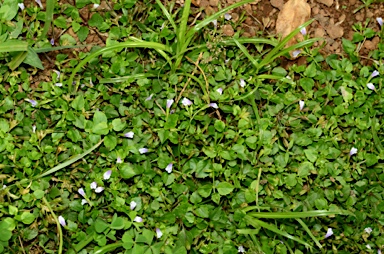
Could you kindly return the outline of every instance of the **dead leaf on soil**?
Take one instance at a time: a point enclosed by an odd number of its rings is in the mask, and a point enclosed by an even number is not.
[[[311,13],[311,9],[309,5],[306,0],[290,0],[286,3],[285,3],[278,16],[276,23],[276,30],[277,34],[279,34],[283,37],[285,37],[298,27],[304,23],[309,19]],[[303,41],[303,37],[301,33],[299,33],[287,43],[286,47],[291,46],[299,41]],[[293,59],[292,52],[289,53]]]

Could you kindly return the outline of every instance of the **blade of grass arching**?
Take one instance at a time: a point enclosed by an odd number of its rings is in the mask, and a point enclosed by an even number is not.
[[[187,43],[187,41],[189,45],[190,40],[188,41],[189,38],[185,36],[186,34],[187,28],[187,24],[190,13],[190,10],[191,0],[185,0],[184,2],[183,11],[179,28],[176,30],[178,42],[177,43],[177,53],[179,53],[181,52],[183,48],[187,48],[189,46],[185,44]],[[186,41],[183,40],[187,39]]]
[[[306,224],[300,219],[296,219],[300,224],[303,228],[308,234],[319,248],[320,249],[322,249],[322,245],[321,244],[312,233]]]
[[[91,243],[94,238],[93,233],[86,238],[81,241],[77,244],[73,246],[65,253],[67,254],[76,254],[78,253],[90,243]]]
[[[127,42],[123,42],[103,48],[89,55],[80,62],[73,70],[68,81],[68,88],[69,92],[74,92],[72,91],[73,81],[74,77],[79,70],[87,63],[94,58],[106,52],[107,52],[124,48],[148,48],[170,52],[170,50],[166,45],[154,42],[147,42],[143,41],[139,42],[138,41],[132,42],[133,41],[129,41]],[[167,61],[170,62],[170,59],[167,55]]]
[[[293,38],[296,34],[300,32],[301,29],[307,26],[313,22],[314,21],[313,19],[306,22],[294,30],[279,43],[276,46],[260,63],[258,67],[258,71],[259,70],[264,66],[273,62],[274,56],[286,45],[289,40]]]
[[[248,236],[252,237],[251,238],[253,243],[256,247],[258,252],[260,253],[264,253],[262,251],[261,245],[259,241],[256,237],[256,236],[252,234]]]
[[[25,59],[28,53],[29,52],[19,52],[8,64],[9,67],[12,71],[16,69]]]
[[[224,40],[216,43],[219,45],[228,46],[236,45],[235,40],[241,44],[268,44],[272,46],[275,46],[279,43],[275,40],[273,40],[262,38],[238,38],[234,39],[234,38],[232,39]],[[205,44],[204,46],[206,46]]]
[[[54,12],[54,8],[56,0],[47,0],[46,3],[46,9],[45,22],[41,36],[41,38],[45,38],[51,26],[52,21]]]
[[[249,53],[247,49],[234,38],[233,39],[233,40],[235,43],[243,53],[251,62],[257,69],[258,65],[257,60],[252,57]]]
[[[58,254],[60,254],[62,253],[63,245],[63,235],[62,231],[61,226],[56,215],[53,211],[53,210],[48,202],[44,196],[42,199],[45,205],[51,213],[53,218],[56,223],[58,229],[59,241],[59,245]]]
[[[36,177],[34,178],[36,179],[44,177],[53,173],[70,165],[80,159],[84,157],[100,146],[103,142],[104,140],[102,139],[101,141],[92,147],[81,154],[80,154],[65,162],[60,164],[55,167]]]
[[[236,230],[238,234],[256,235],[259,233],[260,229],[238,229]]]
[[[96,254],[101,254],[110,253],[116,249],[122,247],[123,244],[120,241],[119,243],[115,243],[107,245],[97,249],[97,250],[92,253]]]
[[[246,215],[244,218],[247,222],[249,224],[256,228],[260,227],[260,226],[273,232],[287,238],[297,242],[304,245],[309,248],[312,248],[312,246],[308,243],[295,236],[291,235],[286,232],[279,229],[274,225],[270,224],[264,222]]]
[[[156,2],[159,6],[163,12],[164,16],[165,15],[172,26],[175,32],[177,32],[177,27],[174,21],[174,20],[168,11],[165,7],[161,2],[160,0],[156,0]]]
[[[160,75],[156,75],[152,73],[137,73],[139,74],[135,74],[127,76],[120,77],[114,78],[106,78],[99,80],[99,83],[121,83],[130,80],[134,80],[146,78],[151,77],[157,77]],[[162,76],[161,74],[160,77]]]
[[[5,42],[0,43],[0,53],[5,52],[12,52],[23,51],[27,51],[28,49],[28,42],[24,41],[14,40],[8,40]]]
[[[316,210],[318,211],[297,212],[257,212],[247,213],[248,217],[249,216],[260,218],[278,219],[295,218],[299,218],[316,217],[334,215],[339,214],[343,214],[341,213],[343,212],[339,211],[338,211]]]

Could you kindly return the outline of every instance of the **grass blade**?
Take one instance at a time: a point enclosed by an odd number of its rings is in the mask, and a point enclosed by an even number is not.
[[[105,47],[89,55],[80,62],[73,70],[69,79],[68,84],[68,88],[70,92],[74,92],[72,90],[73,81],[74,77],[79,70],[87,63],[94,58],[106,52],[107,52],[120,49],[129,47],[134,48],[150,48],[163,51],[167,51],[169,52],[170,50],[166,45],[154,42],[136,41],[127,41],[129,42],[124,42],[116,44],[111,46]],[[169,60],[170,61],[169,57],[167,55],[167,61]]]
[[[320,249],[322,249],[322,245],[321,244],[317,239],[312,233],[305,223],[300,219],[296,219],[308,234],[319,248]]]
[[[161,2],[160,0],[156,0],[156,2],[159,6],[163,12],[164,16],[165,15],[172,26],[175,32],[177,32],[177,27],[174,21],[174,20],[168,11],[165,7]]]
[[[59,245],[58,254],[60,254],[62,253],[63,245],[63,233],[61,227],[61,226],[57,217],[49,203],[46,199],[47,198],[43,197],[42,200],[44,203],[48,208],[48,209],[51,213],[53,218],[56,223],[58,229],[59,239]]]
[[[273,232],[287,238],[297,242],[304,245],[309,248],[312,248],[312,246],[299,238],[289,234],[286,232],[279,229],[274,225],[270,224],[264,222],[246,215],[245,217],[244,217],[248,224],[249,224],[256,228],[260,227],[260,226]]]
[[[103,140],[101,140],[101,141],[92,147],[81,154],[76,156],[73,158],[65,162],[60,164],[53,168],[40,175],[34,178],[36,179],[44,177],[53,173],[70,165],[80,159],[84,157],[90,153],[98,147],[103,143]]]
[[[292,218],[304,218],[313,217],[326,216],[338,214],[342,214],[342,212],[334,211],[320,210],[316,210],[318,211],[297,212],[251,212],[246,215],[258,218],[281,219]]]
[[[55,4],[55,0],[47,0],[46,3],[46,11],[45,22],[41,36],[41,38],[45,38],[48,32],[52,22],[54,11]]]
[[[252,57],[249,53],[247,49],[234,38],[233,39],[233,40],[235,43],[243,53],[251,62],[256,68],[258,67],[258,63],[257,60]]]
[[[188,45],[190,40],[188,36],[185,37],[187,28],[187,24],[190,12],[190,10],[191,0],[185,0],[183,10],[182,16],[179,28],[176,32],[177,32],[177,36],[178,40],[177,45],[178,48],[177,53],[179,53],[181,52],[183,48],[187,48]]]
[[[5,42],[0,43],[0,53],[5,52],[12,52],[23,51],[27,51],[28,49],[28,44],[26,41],[12,40],[8,40]]]
[[[25,59],[28,53],[29,52],[19,52],[8,64],[9,67],[12,71],[16,69]]]
[[[91,44],[85,44],[87,45],[83,45],[67,46],[50,47],[37,48],[33,48],[33,50],[37,53],[41,53],[54,51],[59,50],[65,49],[80,48],[91,46],[95,46]]]
[[[139,74],[135,74],[127,76],[120,77],[114,78],[107,78],[99,80],[99,83],[121,83],[129,80],[133,80],[142,79],[150,77],[155,77],[159,76],[151,73],[137,73]]]

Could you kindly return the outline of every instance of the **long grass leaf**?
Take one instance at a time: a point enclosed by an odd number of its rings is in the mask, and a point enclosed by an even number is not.
[[[304,241],[299,238],[289,234],[286,232],[279,229],[274,225],[266,223],[262,221],[251,217],[247,215],[244,217],[248,224],[249,224],[256,228],[260,227],[260,226],[282,236],[292,240],[300,243],[304,245],[309,248],[312,248],[312,245]]]
[[[251,62],[256,68],[258,67],[258,63],[257,60],[252,57],[249,53],[247,49],[234,38],[233,39],[233,40],[235,43],[243,53]]]
[[[12,71],[16,69],[25,59],[28,53],[29,52],[20,52],[15,56],[14,57],[8,64],[9,67]]]
[[[46,3],[46,9],[45,22],[41,36],[41,38],[45,38],[45,37],[47,34],[51,25],[53,17],[55,4],[56,0],[47,0]]]
[[[177,32],[177,27],[174,21],[174,20],[168,11],[165,7],[161,2],[160,0],[156,0],[156,2],[159,6],[163,12],[163,13],[167,18],[168,20],[171,24],[175,32]]]
[[[321,244],[317,239],[312,233],[306,224],[300,219],[296,219],[300,224],[303,228],[308,234],[319,248],[320,249],[322,249],[322,245]]]
[[[87,44],[85,45],[81,45],[65,46],[49,47],[37,48],[33,48],[36,53],[41,53],[55,51],[65,49],[82,48],[90,46],[95,46],[91,44]]]
[[[101,79],[100,78],[99,83],[121,83],[130,80],[134,80],[146,78],[151,77],[157,77],[158,75],[151,73],[137,73],[139,74],[135,74],[127,76],[113,78],[109,78]]]
[[[295,218],[304,218],[313,217],[326,216],[338,214],[342,214],[342,212],[340,211],[333,211],[321,210],[317,210],[317,211],[297,212],[253,212],[246,214],[249,216],[260,218],[278,219]]]
[[[5,42],[0,43],[0,53],[5,52],[12,52],[23,51],[27,51],[28,49],[28,42],[24,41],[14,40],[8,40]]]
[[[120,241],[119,243],[115,243],[104,246],[93,252],[95,254],[101,254],[110,253],[116,249],[122,247],[122,243]]]
[[[188,41],[188,37],[189,36],[185,37],[187,29],[187,24],[190,13],[190,10],[191,0],[185,0],[184,2],[183,11],[180,23],[180,25],[177,31],[177,38],[178,40],[177,45],[178,49],[177,52],[178,54],[180,52],[182,48],[187,48],[189,43]]]
[[[60,164],[53,168],[40,175],[34,178],[36,178],[36,179],[44,177],[53,173],[70,165],[80,159],[84,157],[90,153],[102,144],[103,140],[102,140],[95,145],[81,154],[76,156],[69,160],[65,162]]]
[[[150,48],[169,52],[170,50],[166,45],[154,42],[137,41],[133,42],[134,41],[127,41],[129,42],[124,42],[113,45],[106,47],[103,48],[89,55],[80,62],[73,70],[68,81],[68,88],[70,92],[74,92],[72,90],[73,81],[74,77],[79,70],[86,64],[94,58],[106,52],[117,50],[125,48]]]

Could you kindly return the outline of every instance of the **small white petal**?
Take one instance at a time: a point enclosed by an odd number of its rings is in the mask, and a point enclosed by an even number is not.
[[[148,152],[148,149],[146,148],[140,148],[139,151],[140,154],[143,154]]]
[[[3,185],[2,189],[6,189],[8,187],[5,185]]]
[[[82,196],[85,197],[86,196],[84,191],[83,188],[79,188],[81,189],[78,189],[78,193]]]
[[[121,164],[122,162],[122,160],[120,156],[118,156],[116,162],[117,164]]]
[[[169,99],[171,100],[167,100],[166,107],[168,109],[171,107],[174,101],[173,99]]]
[[[365,232],[369,234],[372,232],[372,228],[370,227],[368,227],[364,229]]]
[[[134,132],[131,131],[126,133],[125,132],[124,137],[129,138],[133,138],[134,136]]]
[[[101,193],[104,189],[104,187],[98,187],[95,189],[95,193]]]
[[[366,248],[370,250],[371,248],[372,247],[368,244],[367,243]]]
[[[82,199],[81,204],[82,205],[87,204],[88,203],[86,199]]]
[[[159,228],[156,228],[156,235],[158,239],[162,237],[163,234]]]
[[[307,32],[305,27],[300,30],[300,31],[303,36],[304,36],[308,33]]]
[[[227,64],[230,60],[231,59],[225,59],[225,63]]]
[[[219,108],[217,104],[215,103],[210,103],[209,106],[214,108],[217,109]]]
[[[60,87],[64,86],[63,85],[62,83],[55,83],[55,86]]]
[[[37,105],[37,101],[30,99],[26,99],[24,100],[32,104],[30,105],[33,107],[35,107]]]
[[[43,6],[40,0],[36,0],[34,1],[38,4],[41,9],[43,9]]]
[[[92,189],[96,189],[97,187],[97,183],[96,182],[92,182],[90,185],[91,190]]]
[[[59,217],[58,215],[58,220],[60,224],[64,227],[66,226],[66,222],[64,218],[60,215]]]
[[[173,172],[172,171],[173,165],[171,162],[170,165],[169,163],[165,169],[165,171],[167,171],[169,173]]]
[[[182,101],[182,104],[185,106],[189,106],[193,104],[193,102],[189,100],[189,99],[184,97]]]
[[[24,3],[18,3],[19,8],[22,10],[26,9],[25,8],[25,7]]]
[[[110,179],[112,171],[113,170],[110,170],[106,171],[103,175],[103,179],[106,180]]]
[[[222,88],[219,88],[216,90],[221,96],[223,92],[223,89]]]
[[[240,79],[240,85],[241,87],[245,87],[246,83],[244,79]]]
[[[301,52],[301,50],[296,50],[292,52],[293,59],[294,58],[296,58]]]
[[[371,75],[372,78],[377,76],[381,74],[376,70],[374,70]]]
[[[328,228],[327,232],[325,236],[325,238],[327,238],[333,235],[333,231],[332,228]]]
[[[300,99],[299,104],[300,111],[304,108],[305,102],[301,100]]]
[[[58,80],[59,79],[61,75],[61,72],[56,70],[53,70],[53,73],[54,71],[57,75]]]
[[[358,149],[354,147],[352,147],[349,153],[350,157],[351,156],[357,153],[358,151]]]
[[[380,17],[376,18],[376,19],[380,26],[381,28],[383,25],[383,19]]]
[[[287,74],[286,78],[291,80],[292,78],[288,75]]]
[[[100,5],[95,3],[93,6],[94,9],[97,9]]]
[[[382,253],[380,248],[379,250],[378,248],[378,254],[381,254]]]
[[[213,20],[212,22],[215,28],[217,28],[217,20]]]
[[[36,125],[32,125],[32,130],[34,134],[36,131]]]
[[[136,222],[137,222],[141,223],[143,220],[141,217],[137,216],[134,218],[135,223]]]
[[[152,99],[153,95],[152,93],[150,96],[145,99],[145,101],[148,101]]]
[[[375,85],[374,87],[373,83],[368,83],[367,86],[367,88],[371,90],[375,90]]]
[[[228,13],[227,12],[224,16],[225,20],[229,21],[230,19],[231,21],[232,16]]]
[[[134,201],[131,201],[130,204],[130,209],[133,210],[134,210],[137,205],[138,204]]]
[[[238,253],[245,253],[245,250],[243,246],[239,246],[238,249]]]

